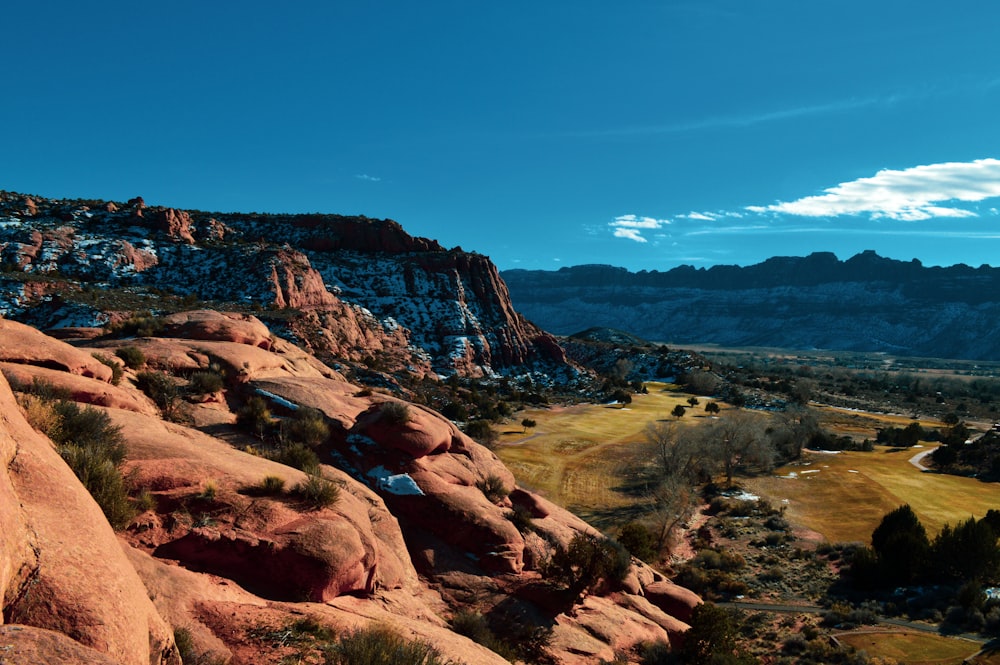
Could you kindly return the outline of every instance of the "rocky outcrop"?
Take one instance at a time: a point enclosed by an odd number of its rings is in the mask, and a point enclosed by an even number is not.
[[[10,464],[3,466],[0,496],[7,495],[0,507],[4,522],[13,523],[0,542],[0,561],[7,561],[7,569],[15,571],[5,582],[3,615],[6,622],[54,630],[109,656],[115,662],[133,665],[160,664],[180,665],[169,629],[150,602],[144,588],[98,506],[45,438],[34,431],[25,421],[5,380],[0,379],[0,411],[3,415],[0,440],[5,441],[0,450],[14,451]],[[54,650],[64,647],[62,640],[48,642]]]
[[[685,265],[666,272],[646,271],[635,273],[609,266],[580,266],[552,271],[509,270],[503,273],[518,310],[554,333],[570,335],[594,325],[628,331],[649,340],[677,344],[713,343],[726,346],[756,346],[886,352],[895,354],[974,359],[1000,359],[1000,268],[958,265],[947,268],[923,267],[919,261],[902,262],[884,258],[868,251],[841,262],[831,253],[817,253],[804,258],[778,257],[750,267],[718,266],[702,270]]]
[[[0,338],[4,341],[0,348],[0,361],[49,368],[107,382],[111,380],[112,370],[89,354],[73,347],[66,343],[52,338],[29,326],[8,320],[0,319]]]
[[[147,206],[138,198],[121,205],[95,201],[66,201],[32,198],[5,192],[0,204],[0,262],[17,273],[30,274],[33,282],[53,285],[28,295],[23,279],[0,283],[0,314],[44,327],[100,325],[111,313],[100,309],[89,291],[91,284],[124,289],[144,293],[156,310],[156,300],[168,297],[238,303],[242,306],[292,310],[280,332],[325,359],[367,364],[389,372],[481,375],[540,372],[571,378],[577,374],[555,340],[515,312],[503,281],[488,258],[456,249],[446,250],[435,241],[411,236],[395,221],[333,215],[274,215],[205,213]]]

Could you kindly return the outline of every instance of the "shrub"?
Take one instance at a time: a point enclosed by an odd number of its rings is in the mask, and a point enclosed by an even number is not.
[[[134,346],[126,346],[118,348],[115,352],[115,355],[122,360],[128,369],[137,370],[143,366],[146,362],[146,358],[143,352],[138,348]]]
[[[117,531],[126,527],[135,515],[135,508],[129,500],[126,486],[122,475],[118,468],[110,459],[101,456],[99,451],[70,444],[60,448],[61,455],[103,511],[110,525]]]
[[[340,493],[339,485],[319,475],[309,474],[306,481],[299,484],[296,488],[296,493],[312,508],[319,509],[335,505],[339,499]]]
[[[514,505],[513,509],[504,514],[505,518],[509,520],[521,534],[525,534],[534,531],[535,528],[532,520],[533,518],[530,509],[521,505]]]
[[[477,487],[486,497],[491,503],[498,504],[509,495],[510,489],[506,487],[502,479],[495,474],[491,474],[477,483]]]
[[[656,537],[647,527],[637,522],[631,522],[622,527],[617,541],[623,546],[634,556],[646,562],[653,562],[658,556],[658,549],[656,545]]]
[[[381,403],[379,407],[380,420],[388,424],[398,426],[404,425],[411,420],[411,415],[409,405],[403,402],[392,401]]]
[[[305,444],[311,447],[316,447],[324,443],[329,436],[330,431],[322,412],[312,408],[302,407],[297,410],[294,417],[288,426],[288,434],[291,439]]]
[[[111,334],[122,336],[128,336],[149,337],[158,335],[164,330],[164,323],[162,319],[149,313],[139,315],[135,315],[124,321],[110,327]]]
[[[60,424],[60,419],[54,408],[53,403],[31,394],[20,394],[17,399],[18,403],[24,411],[25,417],[31,426],[55,440],[56,436],[56,429]]]
[[[268,496],[281,494],[283,492],[285,484],[285,480],[279,476],[269,475],[263,478],[259,486],[260,492],[263,494]]]
[[[269,408],[265,400],[258,396],[252,396],[237,412],[237,416],[236,421],[237,425],[254,433],[261,438],[267,433],[273,422]]]
[[[190,630],[182,627],[174,629],[174,638],[181,661],[182,665],[224,665],[228,662],[225,657],[209,653],[197,654]]]
[[[150,397],[165,415],[173,414],[180,396],[180,392],[176,383],[166,373],[155,371],[142,371],[136,377],[136,386]]]
[[[467,435],[486,447],[491,448],[495,445],[499,438],[489,421],[485,420],[474,420],[467,423],[464,428],[464,431]]]
[[[222,390],[224,386],[223,378],[218,372],[210,371],[197,371],[190,376],[189,387],[192,393],[200,395],[216,393]]]
[[[602,582],[610,586],[620,584],[627,574],[631,564],[630,554],[619,543],[595,534],[577,533],[566,547],[558,546],[551,558],[542,568],[546,577],[550,577],[576,595],[597,588]]]
[[[274,460],[280,463],[303,471],[309,474],[315,474],[319,472],[320,462],[318,455],[311,449],[301,443],[293,443],[281,447],[273,457]]]
[[[92,354],[94,358],[111,369],[112,373],[111,384],[116,386],[119,385],[123,376],[124,372],[121,365],[117,362],[112,360],[104,355],[96,352]]]
[[[392,628],[381,625],[374,625],[348,634],[342,637],[337,644],[326,650],[324,654],[324,665],[382,665],[389,663],[396,665],[447,665],[447,661],[430,645],[421,641],[408,640]]]
[[[515,647],[498,638],[491,628],[487,619],[480,612],[465,609],[455,614],[451,621],[451,627],[453,632],[464,636],[500,655],[511,662],[515,662],[517,655]]]
[[[134,504],[136,511],[140,513],[155,509],[157,506],[157,502],[155,497],[148,488],[142,488],[134,498]]]

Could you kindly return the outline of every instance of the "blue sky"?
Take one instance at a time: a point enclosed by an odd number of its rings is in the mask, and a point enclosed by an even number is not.
[[[0,49],[5,97],[0,106],[0,188],[54,197],[143,198],[150,204],[224,211],[326,212],[396,218],[409,232],[489,255],[502,268],[548,268],[591,262],[660,270],[678,265],[751,264],[771,256],[833,251],[843,258],[863,250],[933,265],[1000,263],[1000,2],[762,0],[474,2],[267,2],[39,2],[6,6]]]

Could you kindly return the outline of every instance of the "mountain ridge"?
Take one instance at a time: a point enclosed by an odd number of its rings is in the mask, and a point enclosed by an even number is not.
[[[502,275],[520,312],[553,333],[567,336],[585,325],[616,327],[648,339],[680,344],[711,343],[732,346],[761,346],[883,352],[968,359],[1000,359],[1000,335],[996,331],[1000,316],[1000,268],[981,266],[924,267],[917,259],[907,262],[884,258],[869,250],[842,261],[827,251],[803,257],[776,257],[752,266],[678,267],[666,272],[650,271],[631,272],[623,268],[599,265],[568,267],[555,271],[503,270]]]

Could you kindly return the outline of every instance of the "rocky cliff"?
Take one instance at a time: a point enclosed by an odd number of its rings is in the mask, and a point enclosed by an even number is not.
[[[0,314],[46,328],[102,325],[128,311],[188,308],[200,300],[231,309],[272,311],[284,323],[275,330],[330,361],[362,363],[385,370],[477,376],[528,372],[573,373],[555,340],[523,318],[512,308],[507,290],[494,265],[484,256],[443,248],[435,241],[409,236],[396,221],[334,215],[219,214],[147,206],[140,197],[126,202],[52,200],[0,191]]]
[[[573,334],[588,326],[607,326],[629,331],[648,339],[678,344],[713,343],[728,346],[763,346],[885,352],[897,354],[969,359],[1000,359],[1000,269],[983,266],[924,267],[919,261],[900,262],[865,252],[842,262],[827,252],[800,258],[780,257],[750,267],[722,266],[699,270],[686,265],[666,272],[646,271],[635,273],[609,266],[581,266],[552,271],[513,270],[502,273],[517,309],[555,334]]]
[[[141,663],[218,662],[239,665],[267,662],[322,662],[322,649],[364,625],[387,626],[407,639],[430,643],[451,662],[501,665],[507,659],[451,629],[455,616],[479,617],[514,645],[534,644],[536,657],[567,665],[624,659],[638,663],[640,642],[678,643],[697,597],[636,560],[629,562],[623,579],[576,598],[548,574],[544,561],[579,534],[599,535],[582,520],[519,486],[500,460],[435,412],[352,384],[306,351],[273,335],[257,318],[246,314],[198,310],[164,317],[156,335],[57,340],[27,325],[0,319],[0,599],[0,652],[8,663]],[[67,400],[100,411],[123,437],[126,454],[121,470],[135,514],[117,534],[63,459],[74,454],[61,443],[61,455],[43,432],[66,434],[51,423]],[[297,440],[296,426],[307,418],[319,435]],[[326,488],[326,500],[317,501],[309,488]],[[322,464],[306,464],[310,451]]]

